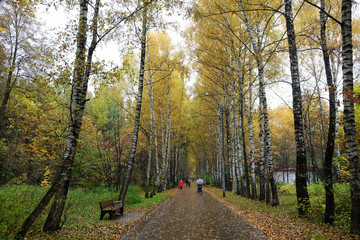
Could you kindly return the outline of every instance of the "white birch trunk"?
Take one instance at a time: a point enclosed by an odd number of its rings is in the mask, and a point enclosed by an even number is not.
[[[250,153],[249,160],[250,164],[251,184],[251,195],[252,199],[256,199],[257,197],[256,187],[255,170],[254,150],[255,149],[254,145],[253,128],[253,112],[252,93],[252,89],[250,86],[249,91],[249,112],[248,114],[246,106],[245,108],[245,113],[247,118],[248,126],[249,137],[250,147]],[[251,75],[251,67],[250,69],[250,77]]]
[[[264,145],[263,128],[263,114],[262,109],[263,109],[260,99],[259,102],[259,125],[260,133],[259,131],[260,149],[259,169],[260,187],[259,201],[265,201],[265,186],[267,183],[265,176],[265,149]]]
[[[341,27],[342,35],[342,57],[343,63],[342,67],[343,73],[343,93],[344,115],[345,148],[349,167],[350,179],[350,188],[352,204],[351,215],[351,232],[359,234],[360,232],[360,164],[356,138],[356,127],[354,105],[355,97],[353,85],[354,85],[353,70],[353,54],[352,31],[352,0],[342,0],[342,23]]]
[[[152,87],[152,83],[151,81],[149,85],[150,87],[150,104],[152,115],[153,120],[154,124],[154,134],[155,160],[155,171],[156,177],[155,184],[154,188],[152,192],[152,195],[155,195],[155,193],[159,186],[160,180],[159,164],[158,151],[157,133],[156,122],[156,117],[154,108],[153,91]]]
[[[160,191],[162,191],[164,187],[165,178],[166,166],[166,145],[165,128],[165,115],[163,109],[162,112],[162,128],[161,132],[162,136],[162,159],[161,170],[162,174],[161,179],[161,187],[159,187]]]
[[[309,195],[307,188],[307,160],[305,148],[305,144],[303,124],[302,102],[301,95],[300,77],[299,71],[296,42],[294,25],[293,20],[292,4],[292,0],[285,0],[285,15],[289,49],[289,55],[292,84],[293,107],[294,123],[295,132],[296,148],[296,187],[298,207],[298,211],[299,215],[305,215],[310,207]]]
[[[257,67],[258,67],[259,87],[259,94],[260,100],[262,104],[264,117],[264,125],[265,141],[267,153],[268,170],[268,175],[271,186],[272,194],[272,206],[278,206],[279,202],[275,180],[273,174],[273,163],[272,148],[270,130],[268,112],[266,95],[264,79],[264,70],[263,61],[262,57],[261,50],[263,44],[258,37],[257,45],[253,35],[250,23],[247,17],[246,10],[243,13],[248,33],[250,37],[251,44],[253,48],[256,55]]]

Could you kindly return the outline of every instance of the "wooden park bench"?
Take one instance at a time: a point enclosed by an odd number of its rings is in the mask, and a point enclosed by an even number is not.
[[[121,216],[123,213],[123,205],[121,201],[117,201],[115,202],[112,200],[108,200],[100,202],[99,202],[101,210],[100,220],[102,220],[106,213],[109,213],[110,219],[111,219],[116,212],[120,212]]]

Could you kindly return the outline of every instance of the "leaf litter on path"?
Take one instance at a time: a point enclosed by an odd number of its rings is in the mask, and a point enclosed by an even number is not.
[[[206,188],[207,192],[227,206],[240,216],[247,220],[251,224],[258,229],[270,239],[278,240],[279,239],[350,239],[359,240],[360,238],[336,227],[321,223],[316,223],[308,222],[303,219],[277,214],[272,211],[267,211],[245,210],[241,205],[246,203],[239,196],[235,196],[231,203],[227,197],[223,198],[221,189],[211,188]],[[255,204],[261,204],[254,200],[250,200]]]

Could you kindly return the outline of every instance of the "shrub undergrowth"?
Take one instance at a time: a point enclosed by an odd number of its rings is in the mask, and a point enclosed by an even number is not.
[[[348,183],[344,183],[340,184],[334,184],[333,188],[335,201],[335,215],[334,224],[348,231],[350,230],[350,213],[351,209],[350,186]],[[323,184],[309,184],[308,189],[311,206],[311,211],[308,216],[311,221],[316,222],[322,222],[324,218],[326,203],[325,196],[325,192]],[[280,204],[287,206],[292,209],[296,211],[296,189],[295,185],[291,184],[281,184],[279,187]]]

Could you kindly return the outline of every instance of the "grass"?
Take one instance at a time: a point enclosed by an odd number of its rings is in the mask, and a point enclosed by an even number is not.
[[[51,234],[43,233],[41,230],[46,218],[50,204],[35,223],[29,232],[29,239],[66,239],[105,239],[112,238],[118,231],[106,230],[102,232],[97,229],[106,229],[111,226],[113,221],[107,221],[108,215],[105,216],[105,221],[99,221],[100,211],[99,202],[111,199],[117,199],[119,193],[108,190],[104,188],[96,188],[91,190],[77,189],[73,189],[69,190],[67,202],[63,216],[66,220],[63,224],[63,229],[68,229],[63,231]],[[31,186],[21,185],[19,186],[8,186],[0,187],[0,213],[2,217],[0,219],[0,239],[12,239],[25,219],[47,191],[47,188]],[[126,198],[125,207],[125,211],[133,211],[140,208],[145,208],[153,206],[163,201],[173,194],[170,190],[157,194],[152,198],[146,199],[141,188],[136,186],[129,186]],[[124,229],[123,223],[118,223],[120,229]],[[93,233],[93,237],[89,236]],[[94,230],[92,233],[90,229]]]

